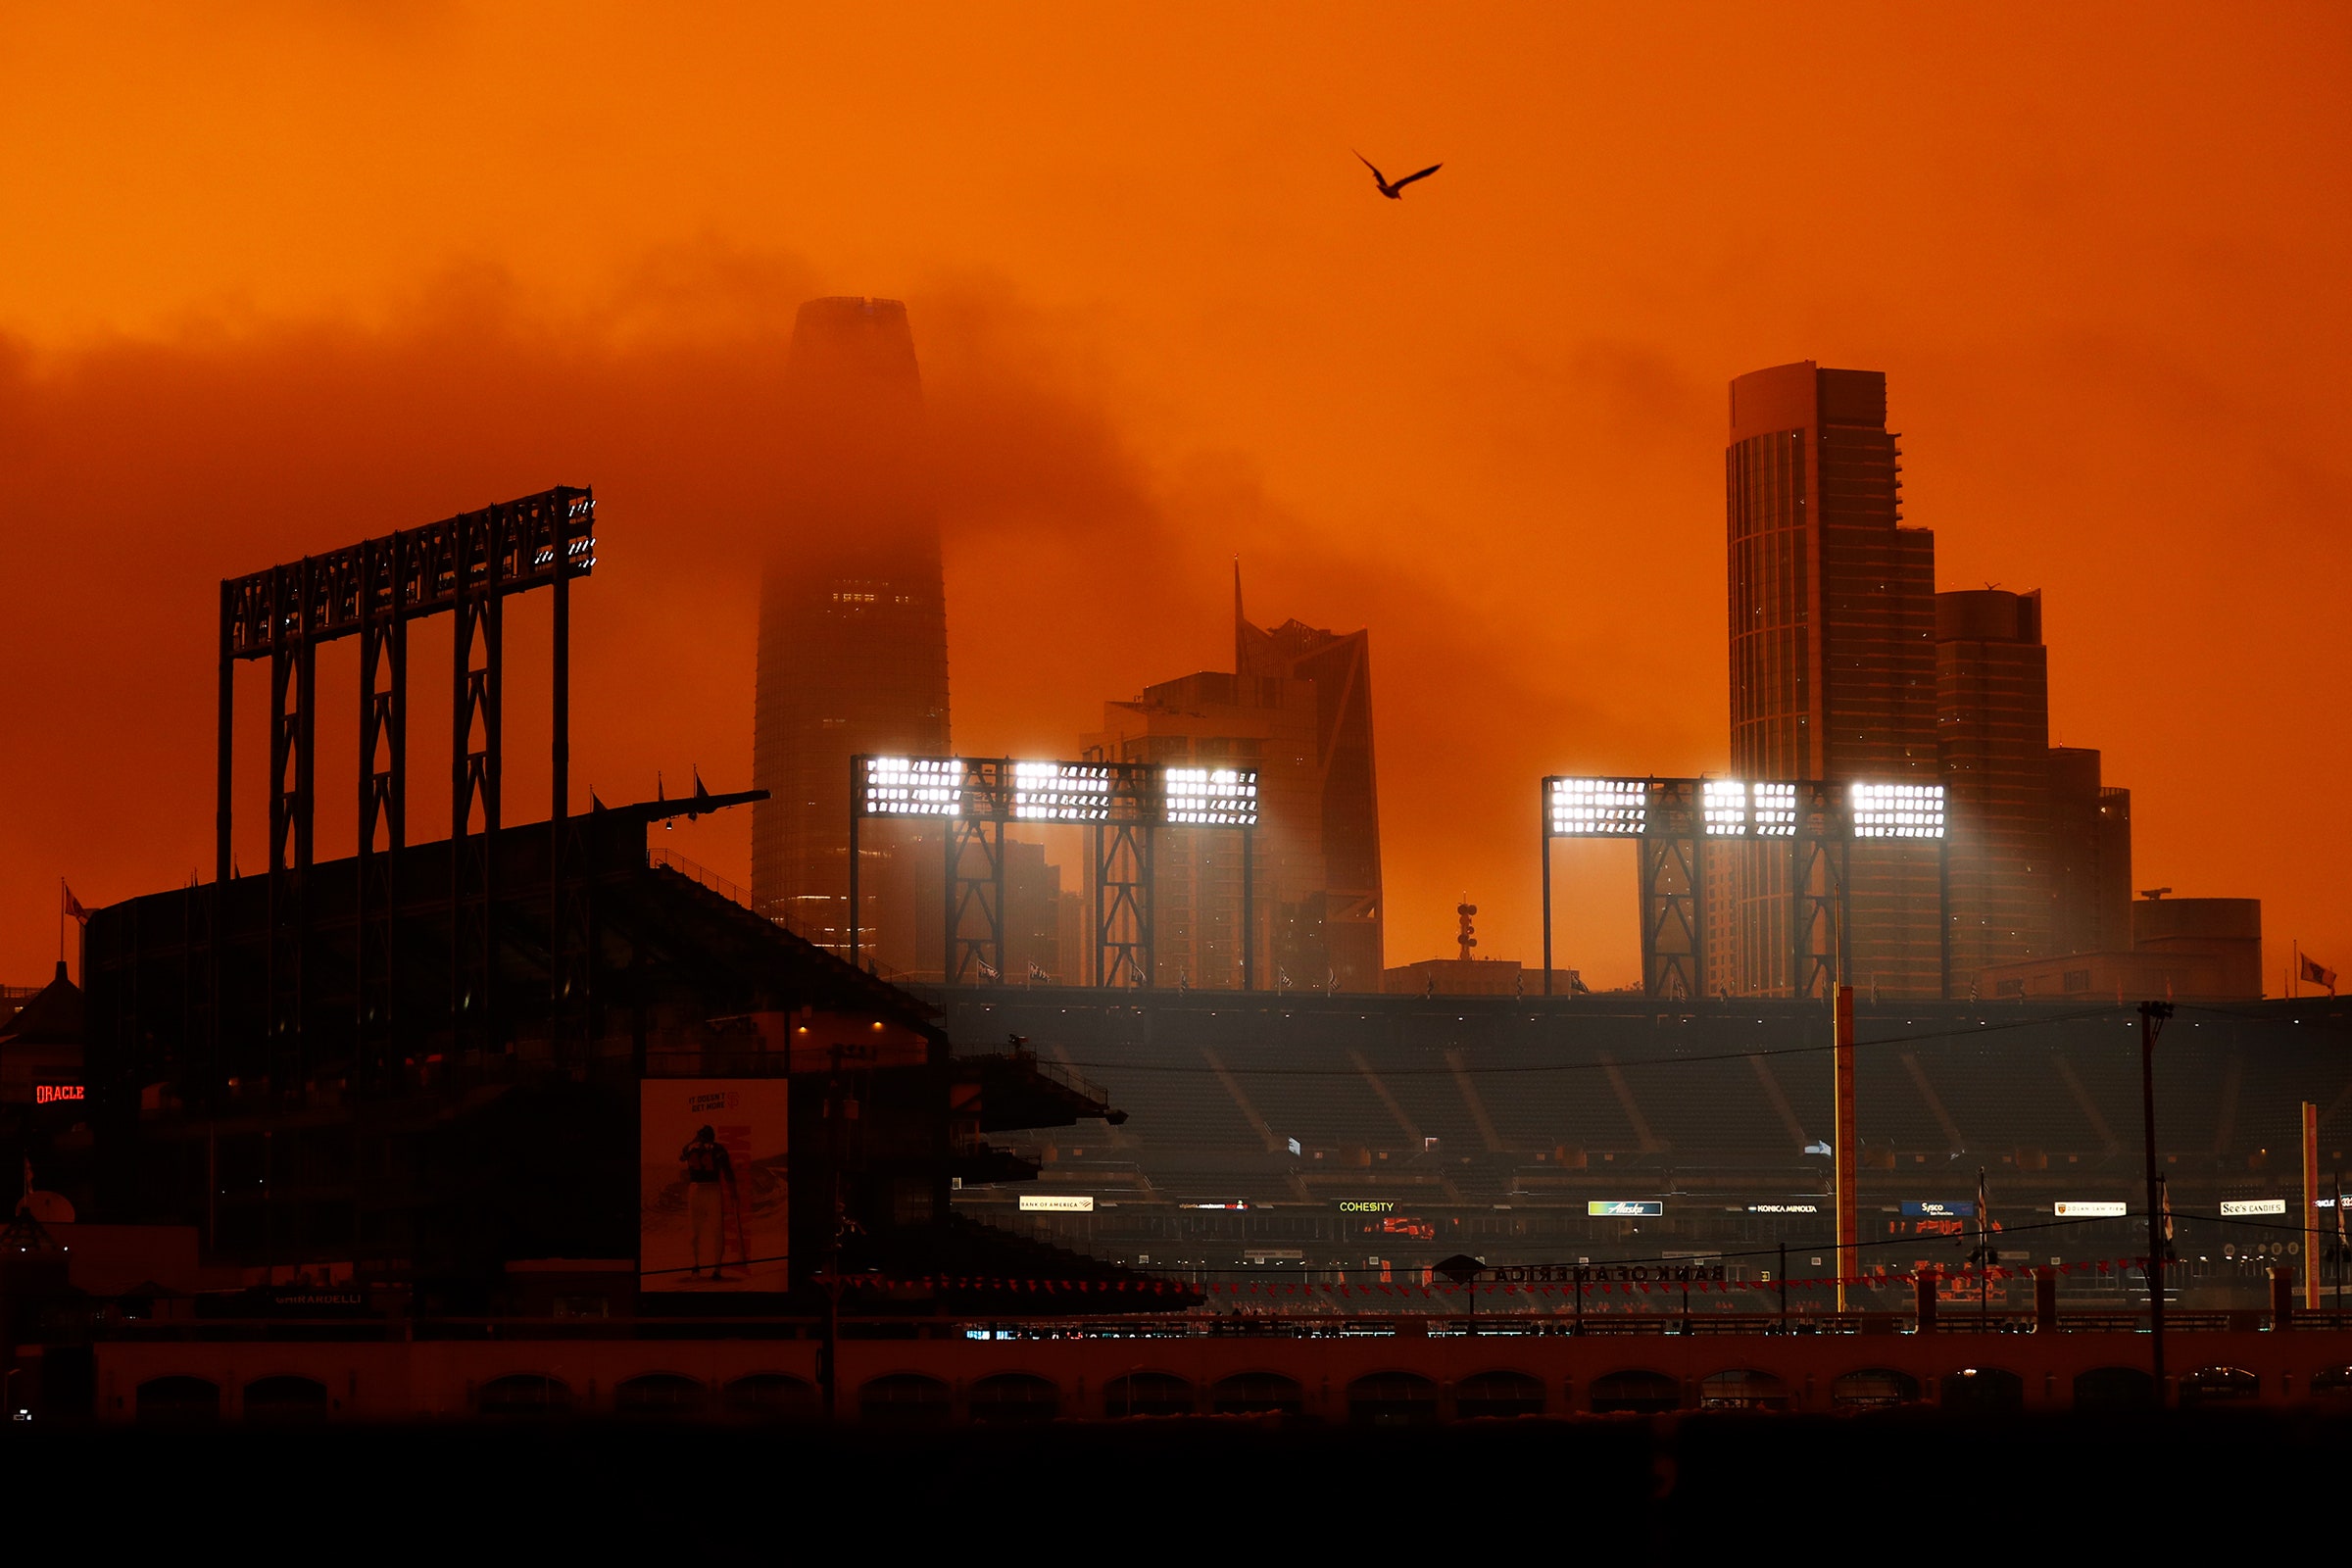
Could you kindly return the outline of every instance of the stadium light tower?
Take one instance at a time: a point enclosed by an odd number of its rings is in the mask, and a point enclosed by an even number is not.
[[[867,818],[935,819],[941,824],[946,859],[943,982],[954,985],[979,973],[1004,974],[1004,833],[1008,824],[1066,825],[1092,829],[1098,985],[1151,987],[1153,982],[1153,843],[1159,830],[1236,830],[1242,835],[1241,942],[1242,990],[1254,989],[1254,831],[1258,824],[1258,773],[1253,769],[1162,766],[1142,763],[950,757],[910,758],[861,755],[853,758],[850,822],[850,962],[859,962],[862,934],[859,869],[860,823]]]
[[[1796,996],[1827,997],[1838,982],[1848,940],[1847,852],[1853,840],[1943,842],[1945,822],[1944,791],[1940,784],[1634,777],[1549,776],[1541,781],[1541,818],[1544,993],[1552,993],[1553,948],[1551,858],[1555,839],[1628,840],[1637,846],[1643,989],[1647,996],[1693,998],[1704,995],[1707,961],[1706,847],[1727,842],[1785,841],[1790,864],[1790,975]]]

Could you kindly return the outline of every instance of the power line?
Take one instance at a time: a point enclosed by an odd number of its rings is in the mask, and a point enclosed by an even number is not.
[[[1667,1065],[1690,1065],[1824,1054],[1835,1050],[1835,1042],[1717,1053],[1585,1061],[1501,1064],[1464,1062],[1459,1071],[1470,1076],[1569,1072],[1600,1072]],[[2111,1005],[2085,1011],[2026,1020],[1985,1023],[1967,1029],[1940,1030],[1857,1041],[1857,1049],[1969,1038],[2012,1030],[2103,1017],[2116,1011]],[[1068,1064],[1076,1069],[1109,1072],[1149,1072],[1183,1075],[1215,1075],[1221,1070],[1213,1066],[1142,1061],[1092,1061],[1072,1058]],[[1234,1075],[1352,1078],[1362,1075],[1354,1066],[1318,1067],[1229,1063],[1223,1070]],[[1381,1077],[1452,1076],[1457,1069],[1447,1065],[1379,1068]]]

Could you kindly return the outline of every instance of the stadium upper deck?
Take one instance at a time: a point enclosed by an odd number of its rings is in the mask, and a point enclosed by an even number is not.
[[[1125,1125],[1037,1142],[1038,1183],[963,1192],[958,1205],[1002,1223],[1029,1223],[1067,1245],[1185,1266],[1412,1266],[1467,1245],[1496,1262],[1807,1247],[1827,1230],[1830,1015],[1826,1004],[1747,1001],[1667,1004],[1618,995],[1562,999],[1109,993],[1043,988],[968,988],[935,994],[958,1049],[994,1049],[1009,1034],[1097,1084],[1131,1114]],[[2080,1004],[1916,1003],[1857,1006],[1857,1091],[1866,1236],[1897,1249],[1956,1228],[1901,1205],[1973,1201],[1981,1166],[2005,1228],[2047,1227],[2033,1255],[2121,1255],[2143,1231],[2138,1019],[2133,1004],[2085,999]],[[2216,1209],[2223,1199],[2286,1196],[2299,1182],[2295,1146],[2300,1101],[2320,1104],[2322,1172],[2332,1172],[2352,1149],[2352,1004],[2310,998],[2223,1007],[2182,1004],[2158,1046],[2158,1143],[2186,1250],[2266,1258],[2283,1222],[2223,1230]],[[2128,1201],[2132,1219],[2053,1226],[2058,1200]],[[1021,1192],[1093,1198],[1092,1213],[1019,1214]],[[1592,1201],[1659,1200],[1665,1213],[1634,1221],[1588,1214]]]

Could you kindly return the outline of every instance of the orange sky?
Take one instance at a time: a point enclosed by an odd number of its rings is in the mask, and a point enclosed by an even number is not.
[[[2339,8],[2174,9],[1510,11],[1033,8],[478,7],[419,4],[0,10],[0,979],[37,980],[54,955],[56,875],[93,905],[178,882],[209,858],[214,580],[558,481],[597,486],[603,547],[577,612],[576,781],[622,799],[699,763],[715,788],[749,781],[754,587],[745,564],[768,514],[776,368],[795,304],[819,291],[907,298],[940,429],[956,741],[964,751],[1063,750],[1109,697],[1229,658],[1225,572],[1243,555],[1254,614],[1373,630],[1392,963],[1445,949],[1458,894],[1481,903],[1485,954],[1533,956],[1535,779],[1548,770],[1696,771],[1725,761],[1721,450],[1730,376],[1800,357],[1887,371],[1911,522],[1937,529],[1940,585],[2046,589],[2054,739],[2107,750],[2109,778],[2134,788],[2138,883],[2265,899],[2274,987],[2288,942],[2352,962],[2345,620],[2352,18]],[[1562,959],[1610,984],[1634,973],[1630,858],[1564,852]],[[350,846],[349,664],[323,665],[320,854]],[[509,798],[537,815],[533,652],[518,632]],[[740,878],[749,823],[723,819],[681,832],[679,849]],[[241,758],[244,861],[261,860],[259,725]],[[1400,204],[1378,200],[1350,148],[1396,171],[1446,161]],[[416,800],[438,800],[430,705],[418,707]]]

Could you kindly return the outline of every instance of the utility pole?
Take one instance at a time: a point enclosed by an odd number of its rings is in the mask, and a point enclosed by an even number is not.
[[[2150,1294],[2152,1364],[2156,1397],[2160,1407],[2165,1401],[2163,1200],[2159,1183],[2153,1081],[2153,1053],[2164,1023],[2175,1011],[2172,1003],[2149,1001],[2139,1004],[2142,1053],[2143,1131],[2148,1232],[2148,1257],[2144,1272]]]

